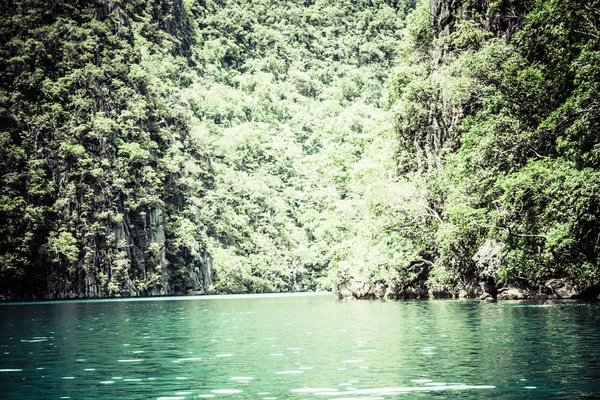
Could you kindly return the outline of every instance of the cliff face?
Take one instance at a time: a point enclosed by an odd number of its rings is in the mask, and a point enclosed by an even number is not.
[[[430,12],[432,19],[432,25],[437,35],[447,35],[455,31],[457,22],[464,21],[471,21],[483,27],[488,31],[493,33],[499,37],[504,36],[508,39],[519,29],[523,26],[523,22],[526,14],[532,7],[532,1],[528,0],[524,1],[484,0],[430,0]]]
[[[179,147],[189,136],[189,126],[184,115],[173,109],[167,88],[158,87],[149,72],[150,64],[142,60],[144,54],[155,53],[161,45],[174,57],[189,57],[192,35],[190,23],[180,1],[127,2],[91,1],[77,3],[29,1],[25,2],[5,2],[2,11],[0,96],[2,125],[0,234],[0,291],[5,298],[63,298],[204,293],[212,286],[212,263],[201,239],[201,229],[188,202],[194,199],[185,197],[184,173],[172,160],[192,163],[201,173],[197,178],[208,188],[211,184],[210,159],[182,153]],[[194,197],[202,196],[202,191],[194,191]]]

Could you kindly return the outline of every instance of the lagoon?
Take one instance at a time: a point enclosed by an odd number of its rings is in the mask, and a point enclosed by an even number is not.
[[[404,398],[523,399],[597,397],[600,393],[600,304],[596,302],[490,302],[441,300],[387,302],[371,301],[338,301],[333,294],[195,297],[0,304],[0,397],[10,399],[193,399],[212,398],[249,399],[400,399]]]

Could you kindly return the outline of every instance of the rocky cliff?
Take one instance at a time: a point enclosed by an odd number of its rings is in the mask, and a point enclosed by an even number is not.
[[[172,87],[158,86],[150,70],[156,67],[150,56],[164,50],[165,56],[191,63],[190,47],[194,37],[189,16],[183,9],[181,1],[121,2],[103,0],[81,2],[55,1],[50,8],[44,1],[2,2],[2,28],[0,40],[0,110],[2,123],[0,168],[2,172],[0,219],[0,293],[3,298],[67,298],[205,293],[212,288],[212,262],[202,238],[202,228],[193,202],[203,194],[201,190],[191,190],[186,180],[197,179],[205,189],[211,185],[210,158],[192,153],[199,150],[190,145],[188,152],[181,151],[181,143],[190,140],[190,128],[186,116],[173,108]],[[186,176],[183,163],[199,172],[195,176]]]

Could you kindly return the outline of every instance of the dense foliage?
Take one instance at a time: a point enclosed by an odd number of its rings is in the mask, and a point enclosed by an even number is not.
[[[3,2],[1,43],[2,183],[0,250],[3,292],[10,296],[90,296],[183,293],[191,289],[210,289],[194,283],[194,278],[222,292],[289,290],[317,286],[316,279],[328,265],[328,251],[315,236],[320,215],[328,213],[345,190],[350,166],[376,132],[383,132],[381,108],[383,85],[398,48],[405,14],[411,5],[381,2],[362,3],[216,2],[171,1],[133,2],[86,1],[75,4],[63,0],[49,4],[33,0],[25,2]]]
[[[600,282],[598,265],[600,173],[599,129],[600,47],[598,1],[442,1],[201,1],[188,0],[44,2],[1,0],[0,4],[0,293],[8,297],[55,297],[282,291],[331,288],[352,280],[380,286],[393,298],[417,281],[432,289],[456,293],[471,281],[518,282],[536,287],[550,278],[567,278],[584,289]]]
[[[599,3],[595,1],[540,1],[519,2],[499,1],[490,3],[456,2],[433,2],[434,21],[445,20],[444,29],[432,22],[428,4],[423,3],[414,13],[406,44],[407,51],[394,70],[391,82],[397,133],[399,138],[398,165],[400,172],[423,190],[424,201],[413,229],[426,244],[419,254],[428,265],[429,287],[458,289],[473,279],[512,282],[538,287],[551,278],[566,278],[584,289],[598,284],[600,273],[598,266],[600,227],[597,222],[600,215],[598,157],[598,106],[600,41],[597,28],[600,21]]]

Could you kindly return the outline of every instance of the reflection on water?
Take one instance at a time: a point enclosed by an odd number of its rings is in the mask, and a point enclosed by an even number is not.
[[[244,399],[388,399],[420,397],[526,399],[596,397],[600,392],[600,338],[597,332],[600,321],[600,304],[577,302],[552,303],[447,301],[363,302],[338,302],[333,295],[317,296],[186,298],[133,301],[99,301],[0,305],[0,383],[2,398],[177,399],[227,398]]]

